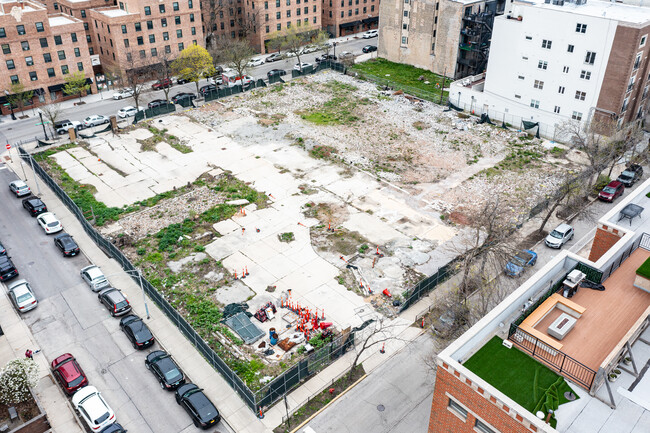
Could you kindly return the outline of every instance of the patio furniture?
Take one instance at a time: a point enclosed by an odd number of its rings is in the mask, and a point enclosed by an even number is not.
[[[583,314],[586,309],[581,306],[557,293],[555,293],[548,298],[519,325],[519,328],[541,341],[544,345],[549,346],[547,351],[554,350],[560,351],[563,346],[560,342],[552,338],[545,333],[534,328],[540,322],[552,311],[557,307],[569,315],[577,319]],[[546,350],[547,348],[540,346]]]
[[[548,334],[559,340],[562,340],[576,324],[577,320],[576,318],[566,313],[562,313],[547,329]]]
[[[623,208],[620,212],[618,221],[626,217],[629,221],[631,227],[632,219],[638,216],[643,212],[644,208],[638,205],[630,203]]]
[[[9,407],[8,410],[10,416],[10,420],[13,421],[18,418],[18,414],[15,407]]]

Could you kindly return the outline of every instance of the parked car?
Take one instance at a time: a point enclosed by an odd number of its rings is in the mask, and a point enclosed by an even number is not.
[[[32,217],[35,217],[42,213],[47,212],[47,208],[40,198],[36,197],[30,197],[22,200],[23,207],[29,212]]]
[[[63,233],[55,236],[54,241],[55,245],[62,253],[64,257],[71,257],[75,256],[81,252],[77,244],[74,240],[72,236],[66,233]]]
[[[302,51],[303,54],[306,54],[318,51],[320,49],[318,46],[312,45],[308,45],[304,47]]]
[[[618,176],[617,180],[625,185],[625,187],[631,187],[639,180],[640,180],[643,174],[643,169],[640,165],[636,164],[631,164]]]
[[[377,51],[377,47],[373,45],[367,45],[363,47],[362,50],[363,53],[368,53],[372,52]]]
[[[251,58],[247,64],[247,67],[255,67],[263,65],[266,62],[261,58]]]
[[[165,105],[167,104],[166,100],[158,99],[157,99],[150,101],[148,104],[148,108],[150,109]]]
[[[171,79],[167,78],[158,81],[152,85],[152,89],[154,90],[158,90],[171,87],[173,84]]]
[[[8,285],[8,292],[11,300],[18,312],[24,313],[37,307],[38,303],[31,287],[27,281],[23,279],[20,279]]]
[[[624,192],[625,187],[622,182],[618,181],[612,181],[607,185],[599,192],[598,197],[600,200],[610,202],[622,195]]]
[[[101,430],[99,433],[127,433],[127,431],[123,426],[116,422],[116,423],[110,425]]]
[[[85,128],[91,127],[95,126],[109,123],[109,119],[106,117],[102,115],[92,115],[87,117],[83,120],[83,124]]]
[[[362,36],[363,39],[368,39],[373,38],[378,36],[378,30],[374,29],[376,30],[370,30],[365,32]]]
[[[143,109],[138,110],[136,107],[130,106],[126,106],[121,109],[117,112],[117,116],[121,118],[125,118],[135,116],[135,114],[139,111],[143,111]]]
[[[303,71],[301,70],[314,66],[310,63],[302,62],[294,65],[293,69],[299,71]]]
[[[42,227],[46,234],[53,234],[59,232],[63,229],[61,222],[57,219],[54,213],[50,212],[46,212],[41,214],[37,216],[37,221],[41,227]]]
[[[196,95],[192,93],[184,92],[175,95],[170,99],[176,104],[180,103],[182,101],[191,101],[195,99]]]
[[[193,420],[195,426],[205,429],[217,424],[221,419],[219,412],[214,405],[197,385],[191,383],[185,384],[178,387],[175,394],[176,402],[186,410]]]
[[[0,281],[4,282],[16,277],[20,274],[17,269],[13,263],[8,255],[5,254],[0,256]]]
[[[271,54],[265,58],[265,62],[268,62],[266,63],[277,61],[282,59],[282,55],[278,52]]]
[[[439,308],[435,311],[440,315],[435,317],[432,324],[432,328],[434,333],[439,336],[446,339],[452,337],[466,326],[469,312],[468,307],[461,304],[446,309],[444,308]]]
[[[506,275],[513,277],[517,277],[523,272],[526,267],[536,265],[537,255],[534,251],[525,249],[516,254],[505,266],[505,271]]]
[[[552,248],[560,248],[566,243],[572,239],[574,235],[574,229],[569,225],[565,223],[562,223],[550,233],[545,239],[545,244]]]
[[[125,295],[118,289],[110,287],[100,291],[98,295],[99,302],[105,306],[113,317],[120,316],[127,314],[131,311],[131,307]]]
[[[0,243],[0,256],[3,256],[7,254],[7,251],[5,247]]]
[[[54,359],[51,364],[52,373],[60,384],[67,395],[72,395],[76,391],[82,387],[88,385],[88,379],[80,366],[74,357],[69,352]]]
[[[141,318],[134,314],[130,314],[120,319],[120,327],[132,344],[134,348],[138,350],[148,348],[154,344],[154,337],[146,325]]]
[[[331,54],[323,54],[322,56],[314,58],[317,63],[328,60],[332,60],[336,61],[337,59],[337,57],[335,55]]]
[[[202,95],[205,96],[212,92],[216,92],[217,91],[217,87],[215,85],[209,84],[201,87],[199,90]]]
[[[106,277],[99,267],[94,265],[90,265],[81,269],[80,274],[81,278],[86,282],[92,291],[96,292],[102,289],[106,288],[110,286],[110,284]]]
[[[21,180],[15,180],[9,183],[9,187],[10,191],[16,195],[16,197],[20,197],[28,195],[32,194],[31,193],[31,191],[29,187],[26,183]]]
[[[113,93],[112,97],[116,100],[119,100],[133,96],[134,92],[132,89],[128,88],[123,88]]]
[[[277,69],[273,69],[267,72],[267,77],[270,78],[274,76],[285,76],[287,72],[285,70]]]
[[[210,77],[207,79],[208,83],[213,85],[218,86],[223,84],[223,79],[222,75],[216,75],[211,77]]]
[[[162,389],[169,390],[173,390],[185,383],[185,377],[181,369],[167,352],[161,350],[157,350],[148,354],[145,360],[145,367],[154,374],[159,382]]]
[[[354,57],[354,54],[348,51],[344,51],[339,54],[339,59],[342,60],[352,58]]]
[[[182,78],[177,78],[177,84],[185,84],[190,82],[190,80],[180,77]]]
[[[103,398],[98,390],[92,386],[85,386],[77,391],[72,398],[72,403],[74,407],[93,432],[97,432],[111,424],[116,423],[116,418],[113,411]]]
[[[54,123],[54,128],[58,135],[62,135],[68,133],[69,129],[75,129],[75,131],[83,129],[83,125],[78,121],[62,120]]]

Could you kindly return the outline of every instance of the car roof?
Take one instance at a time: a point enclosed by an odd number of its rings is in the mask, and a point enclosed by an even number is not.
[[[571,229],[572,227],[569,225],[565,223],[563,223],[559,225],[554,229],[560,232],[565,232]]]
[[[92,280],[93,279],[100,277],[105,277],[103,273],[100,268],[95,265],[91,265],[82,269],[82,272],[86,272]]]
[[[27,184],[23,181],[19,179],[11,182],[11,184],[15,185],[16,186],[27,186]]]
[[[65,362],[57,367],[57,369],[62,376],[66,381],[70,382],[75,379],[82,375],[81,371],[77,364],[71,355]]]
[[[120,302],[126,299],[122,292],[119,289],[113,288],[109,291],[103,294],[110,299],[114,302]]]
[[[622,185],[623,184],[619,181],[615,180],[613,181],[611,181],[607,186],[616,188]]]
[[[40,198],[36,197],[30,197],[24,200],[25,201],[33,205],[42,204],[43,204],[42,200]]]
[[[54,213],[50,212],[47,212],[40,214],[38,217],[48,222],[51,222],[58,221]]]
[[[24,279],[19,279],[21,280],[16,280],[9,284],[8,285],[8,289],[11,290],[12,290],[17,287],[22,285],[26,285],[28,284],[26,280]]]

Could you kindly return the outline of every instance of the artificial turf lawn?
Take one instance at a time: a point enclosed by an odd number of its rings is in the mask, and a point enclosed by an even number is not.
[[[563,378],[533,358],[515,348],[509,349],[502,344],[503,340],[495,336],[468,360],[463,365],[529,411],[534,413],[545,392],[556,383],[558,406],[568,401],[564,396],[564,392],[572,390]]]
[[[649,258],[637,269],[636,274],[646,278],[650,278],[650,258]]]

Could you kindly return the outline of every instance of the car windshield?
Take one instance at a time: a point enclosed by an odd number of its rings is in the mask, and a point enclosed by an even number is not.
[[[626,178],[632,178],[634,175],[634,173],[630,171],[623,171],[619,177]]]
[[[59,224],[58,220],[57,222],[51,222],[46,225],[49,227],[55,227],[59,225]]]
[[[164,372],[164,376],[167,382],[172,383],[176,382],[176,381],[181,379],[182,375],[180,371],[176,368],[172,368],[171,370]]]
[[[97,425],[100,424],[105,421],[109,417],[109,413],[107,412],[105,413],[95,420],[94,419],[94,423]]]
[[[72,387],[79,385],[84,379],[84,377],[82,376],[80,376],[78,377],[69,383],[69,386]]]
[[[606,186],[603,190],[604,193],[612,194],[616,192],[616,189],[612,187],[608,186]]]
[[[25,302],[32,298],[31,294],[27,293],[24,294],[17,297],[17,302],[20,303]]]
[[[553,230],[550,234],[551,237],[559,239],[562,239],[563,235],[562,233],[556,230]]]
[[[128,303],[125,299],[124,301],[116,302],[115,305],[116,309],[121,309],[126,307],[127,305],[128,307]]]

